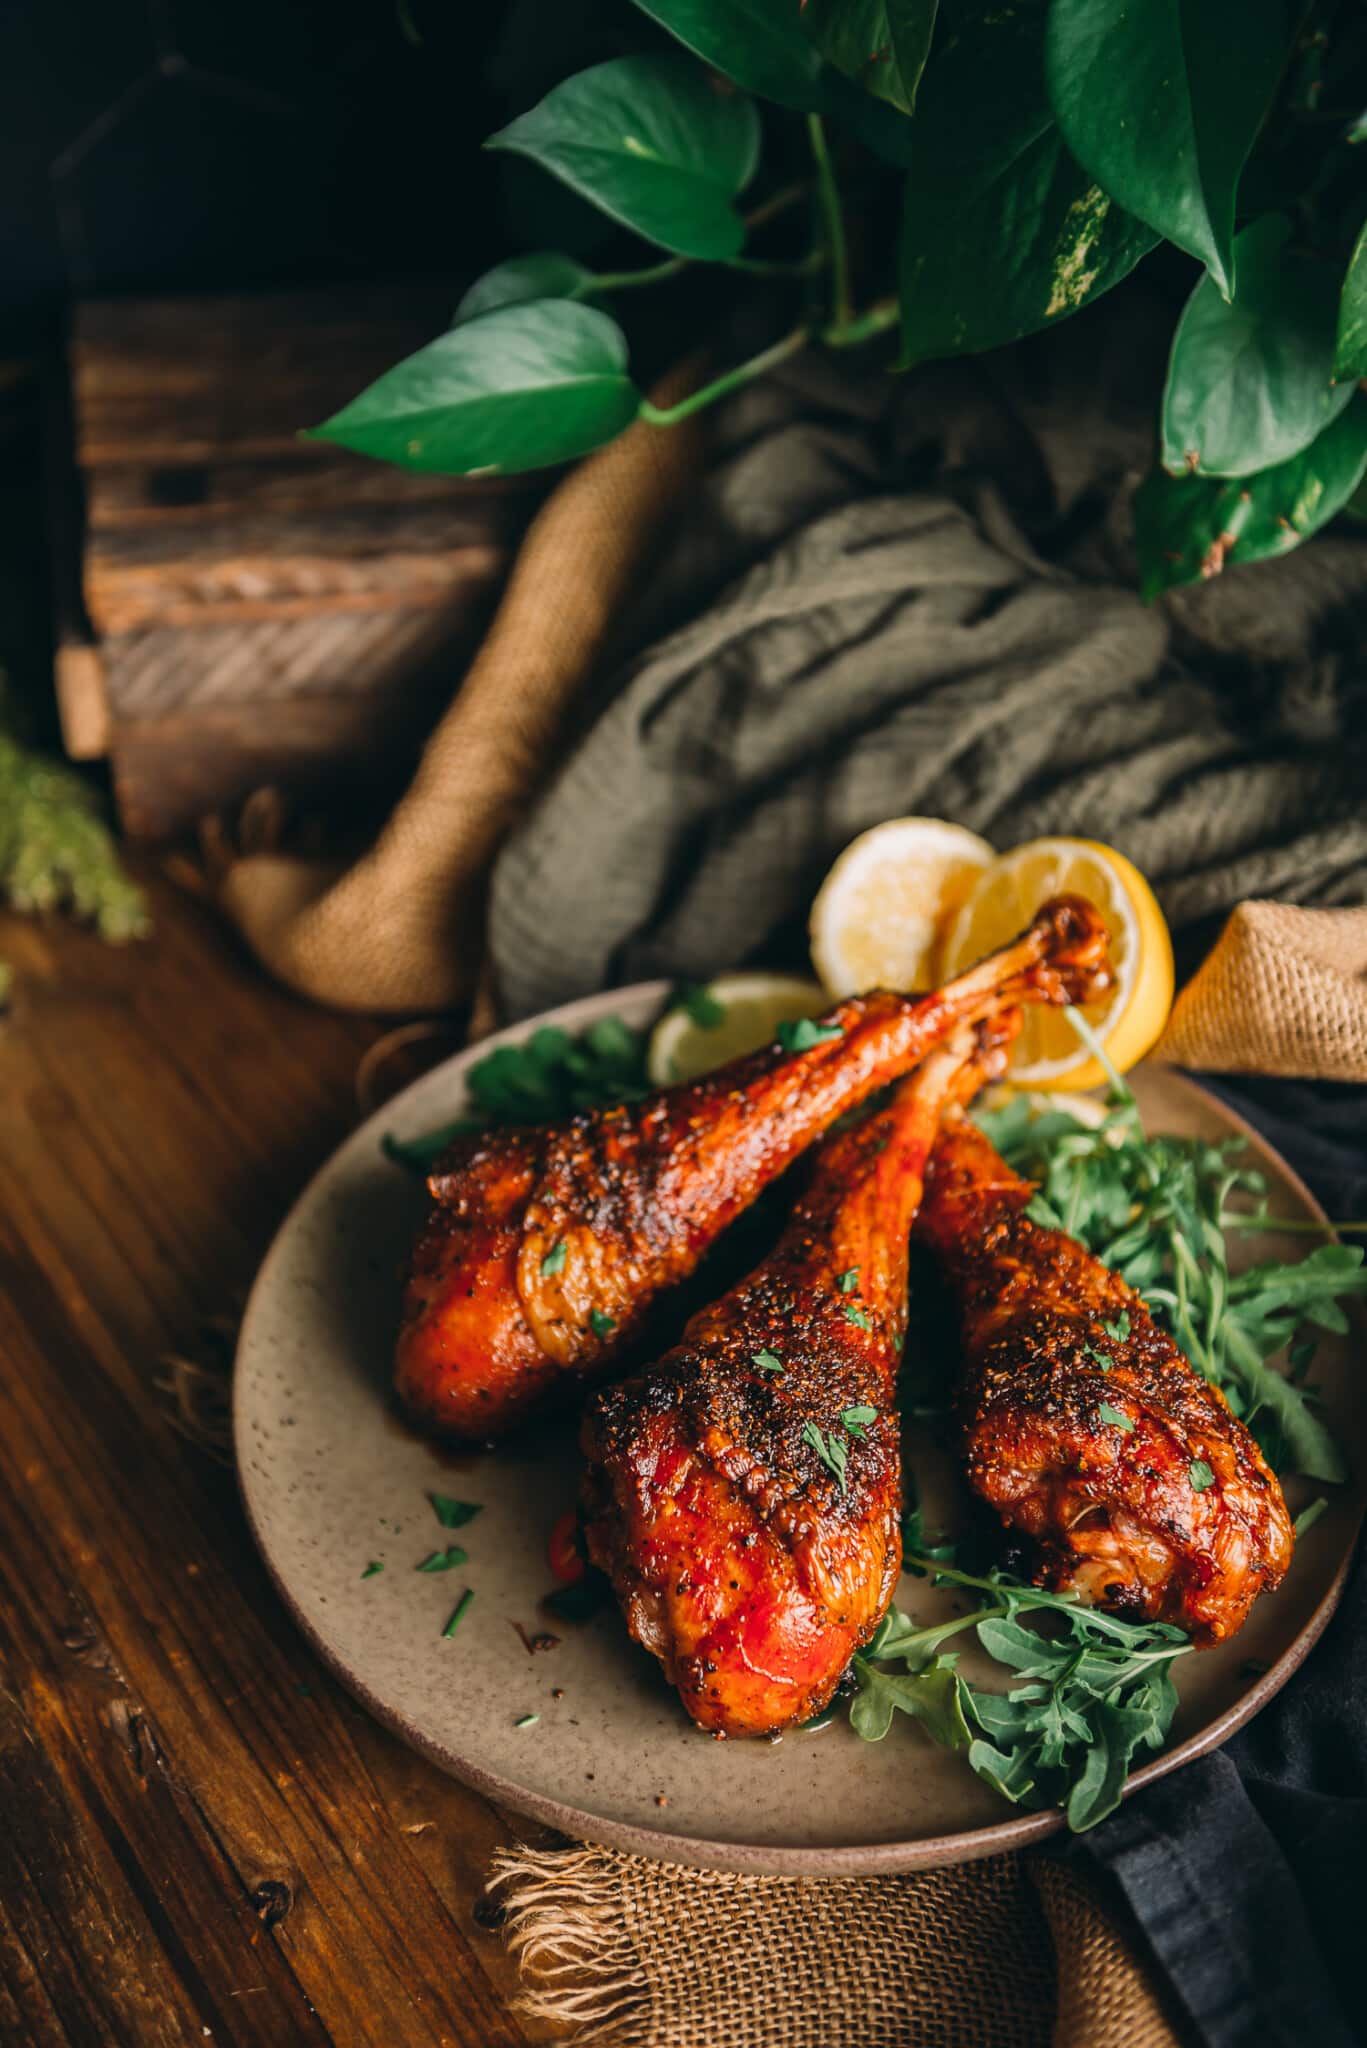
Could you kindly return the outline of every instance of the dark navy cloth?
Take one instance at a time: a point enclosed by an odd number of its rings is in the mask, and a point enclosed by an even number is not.
[[[1367,2041],[1367,1996],[1363,1968],[1367,1932],[1367,1573],[1361,1553],[1339,1609],[1313,1655],[1274,1700],[1224,1748],[1135,1795],[1108,1822],[1059,1851],[1100,1871],[1133,1913],[1156,1962],[1186,2013],[1193,2039],[1211,2048],[1352,2048]],[[1257,1127],[1303,1177],[1333,1217],[1367,1216],[1367,1090],[1327,1084],[1202,1076],[1203,1083]]]

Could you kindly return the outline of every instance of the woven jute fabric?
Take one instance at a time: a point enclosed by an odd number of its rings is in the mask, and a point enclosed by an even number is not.
[[[523,1970],[528,2015],[577,2030],[575,2039],[629,2048],[914,2048],[1177,2048],[1178,2040],[1126,1937],[1079,1878],[1060,1865],[1013,1855],[905,1876],[859,1879],[779,1879],[681,1870],[598,1846],[547,1850],[510,1849],[496,1860],[490,1887],[504,1908],[503,1931]]]
[[[1210,956],[1179,996],[1157,1053],[1174,1063],[1218,1069],[1348,1081],[1367,1080],[1367,908],[1322,911],[1251,900],[1234,910]]]
[[[220,902],[258,956],[277,978],[311,998],[335,1007],[383,1013],[452,1007],[472,994],[479,968],[484,881],[495,849],[542,776],[573,702],[590,676],[662,525],[679,503],[700,457],[700,428],[688,422],[667,432],[640,424],[570,473],[532,522],[487,639],[425,749],[417,774],[373,847],[351,866],[264,850],[217,863]],[[701,365],[689,360],[663,380],[653,397],[663,406],[674,402],[696,383]]]

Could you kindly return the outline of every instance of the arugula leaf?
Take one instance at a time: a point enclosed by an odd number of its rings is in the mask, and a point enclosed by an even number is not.
[[[1118,1804],[1136,1748],[1158,1748],[1166,1737],[1177,1702],[1170,1665],[1192,1647],[1182,1631],[1166,1624],[1131,1623],[1080,1605],[1074,1597],[1027,1586],[998,1571],[982,1578],[948,1568],[937,1573],[936,1583],[963,1587],[981,1596],[974,1611],[922,1629],[893,1609],[854,1664],[859,1693],[851,1709],[852,1727],[866,1740],[882,1739],[897,1708],[921,1718],[928,1733],[945,1747],[966,1750],[969,1766],[1014,1804],[1063,1806],[1075,1832],[1095,1825]],[[939,1646],[965,1628],[975,1628],[980,1646],[1016,1676],[1005,1695],[970,1685],[953,1671],[954,1658]],[[1060,1632],[1044,1635],[1022,1618],[1037,1611],[1063,1618]],[[898,1662],[909,1676],[902,1678],[882,1668]],[[926,1569],[927,1559],[910,1559],[910,1569]]]

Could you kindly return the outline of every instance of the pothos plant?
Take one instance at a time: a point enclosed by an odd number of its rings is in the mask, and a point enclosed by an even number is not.
[[[448,332],[391,370],[316,432],[357,451],[418,470],[481,476],[563,463],[611,440],[637,419],[663,430],[813,343],[842,351],[898,329],[897,367],[988,350],[1065,319],[1112,289],[1162,242],[1192,261],[1191,289],[1175,331],[1157,425],[1155,463],[1135,502],[1145,594],[1289,550],[1351,502],[1367,470],[1367,8],[1356,0],[892,0],[635,0],[662,32],[659,43],[570,76],[485,144],[529,159],[658,252],[641,265],[598,272],[554,249],[509,257],[465,292]],[[630,375],[628,336],[609,307],[700,265],[786,280],[792,322],[773,344],[668,407],[651,403]],[[876,217],[886,180],[901,186],[895,247],[852,250],[854,229]],[[805,246],[773,240],[806,218]]]

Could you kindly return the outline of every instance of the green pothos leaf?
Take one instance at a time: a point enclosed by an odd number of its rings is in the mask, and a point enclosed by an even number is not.
[[[1320,259],[1287,247],[1289,221],[1270,215],[1242,232],[1235,244],[1237,283],[1233,299],[1227,303],[1208,274],[1196,285],[1176,331],[1164,395],[1162,462],[1171,472],[1240,477],[1273,467],[1304,449],[1351,402],[1353,385],[1331,382],[1338,308],[1337,279]]]
[[[1264,559],[1291,550],[1343,508],[1367,471],[1367,397],[1357,393],[1349,407],[1306,448],[1278,466],[1241,478],[1174,477],[1155,468],[1135,496],[1135,513],[1143,595],[1150,600],[1168,587],[1211,577],[1232,566]]]
[[[913,110],[935,23],[937,0],[803,0],[801,24],[830,63],[845,76],[905,114]]]
[[[1278,85],[1291,33],[1285,0],[1243,0],[1236,15],[1205,0],[1051,0],[1045,46],[1045,69],[1049,98],[1070,152],[1116,203],[1204,263],[1225,297],[1235,288],[1233,236],[1238,180]]]
[[[634,418],[642,399],[626,370],[627,342],[614,321],[600,310],[566,301],[544,300],[501,308],[454,328],[392,369],[312,434],[412,470],[452,474],[512,473],[570,460],[613,438]]]
[[[958,1],[942,11],[940,31],[924,76],[918,112],[912,122],[900,261],[900,286],[905,364],[998,346],[1066,317],[1117,284],[1156,242],[1157,234],[1117,206],[1068,154],[1045,99],[1041,79],[1043,10],[1039,5],[1002,8],[987,0]]]
[[[559,251],[537,251],[507,259],[477,279],[460,299],[451,322],[452,327],[506,306],[544,299],[576,299],[584,297],[593,284],[593,273],[573,258]]]
[[[617,221],[675,254],[720,261],[739,253],[746,230],[733,202],[755,171],[759,151],[759,119],[752,100],[715,80],[681,53],[665,52],[611,60],[564,80],[535,107],[487,140],[486,148],[512,151],[530,158]]]
[[[823,102],[820,53],[802,30],[798,0],[728,0],[720,7],[715,0],[635,0],[636,5],[709,65],[745,89],[786,107],[802,111],[817,110]]]
[[[1367,225],[1364,225],[1356,243],[1342,289],[1338,318],[1333,372],[1336,378],[1351,380],[1367,377]]]

